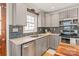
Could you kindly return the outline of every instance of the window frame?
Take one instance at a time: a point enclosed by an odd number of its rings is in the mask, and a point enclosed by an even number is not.
[[[24,26],[23,27],[23,33],[28,33],[37,32],[37,15],[36,15],[32,13],[28,12],[26,16],[26,25]],[[27,28],[27,23],[32,24],[34,24],[34,26],[30,26],[30,27],[34,27],[34,29],[32,30],[28,29],[27,31],[25,28],[26,26]],[[27,16],[34,17],[34,23],[31,22],[27,22]],[[29,28],[29,25],[28,26]]]

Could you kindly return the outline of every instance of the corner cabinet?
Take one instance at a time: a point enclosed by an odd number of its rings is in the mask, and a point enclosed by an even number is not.
[[[13,25],[25,25],[26,23],[26,19],[27,9],[25,5],[20,3],[16,4],[15,3],[11,6],[13,7],[12,11],[13,19],[12,23],[13,21]]]
[[[37,43],[35,45],[37,46],[35,47],[36,49],[36,56],[40,56],[45,52],[47,51],[48,47],[48,36],[44,37],[37,39],[35,43]]]
[[[57,49],[57,46],[58,48],[60,41],[61,43],[61,37],[58,35],[51,35],[50,37],[49,44],[49,48],[56,49]]]

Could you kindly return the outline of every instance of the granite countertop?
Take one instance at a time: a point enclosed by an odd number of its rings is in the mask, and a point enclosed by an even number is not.
[[[24,43],[26,43],[40,38],[50,35],[60,35],[56,33],[44,33],[40,34],[42,36],[37,37],[33,37],[29,36],[21,37],[20,38],[10,39],[10,42],[14,43],[12,44],[20,45]]]

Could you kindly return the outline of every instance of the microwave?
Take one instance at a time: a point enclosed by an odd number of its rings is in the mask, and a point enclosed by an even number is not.
[[[61,31],[60,32],[64,34],[70,35],[73,34],[77,34],[78,33],[77,26],[78,28],[77,23],[78,25],[77,21],[78,23],[78,19],[75,19],[71,20],[66,20],[60,21],[60,29]]]

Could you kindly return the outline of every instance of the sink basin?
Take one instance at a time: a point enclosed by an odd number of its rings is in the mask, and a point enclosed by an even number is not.
[[[30,37],[39,37],[44,35],[36,34],[38,35],[30,35]]]

